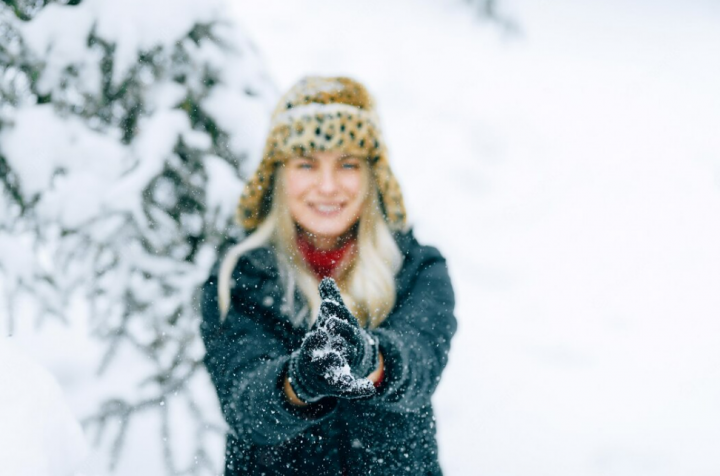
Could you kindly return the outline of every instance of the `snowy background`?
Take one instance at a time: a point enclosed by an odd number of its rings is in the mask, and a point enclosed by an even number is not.
[[[457,295],[459,326],[448,367],[436,396],[441,462],[448,476],[527,476],[718,476],[720,468],[720,132],[720,4],[711,0],[551,1],[507,0],[500,8],[520,25],[514,35],[473,15],[471,6],[456,0],[234,1],[229,6],[254,43],[279,90],[284,90],[304,74],[347,74],[364,81],[376,96],[390,151],[419,239],[439,247],[448,258]],[[99,351],[78,326],[70,330],[51,321],[40,339],[30,324],[16,323],[12,356],[21,351],[54,374],[72,411],[80,418],[93,397],[80,393],[84,381],[93,378]],[[143,437],[157,422],[147,420],[132,429],[117,475],[163,474],[160,445]],[[90,455],[78,469],[83,476],[107,474],[90,444]],[[214,405],[208,381],[206,405]]]
[[[457,293],[459,326],[449,366],[436,396],[442,465],[449,475],[526,476],[629,475],[720,475],[720,35],[720,3],[709,1],[507,1],[499,5],[520,24],[521,36],[511,36],[472,17],[461,2],[424,0],[343,2],[237,1],[235,11],[259,46],[282,90],[307,71],[330,74],[347,73],[366,81],[377,97],[394,163],[420,239],[437,245],[448,258]]]

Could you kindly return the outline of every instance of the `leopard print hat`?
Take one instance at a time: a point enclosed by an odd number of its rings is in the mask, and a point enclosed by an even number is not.
[[[254,174],[246,184],[237,209],[237,221],[247,231],[254,231],[271,210],[274,172],[278,166],[294,156],[301,156],[316,151],[341,150],[350,154],[367,157],[378,188],[383,215],[392,230],[403,230],[406,225],[406,213],[400,187],[389,166],[386,147],[383,142],[373,99],[363,85],[352,79],[344,77],[306,77],[299,81],[282,97],[271,118],[270,129],[260,164]]]

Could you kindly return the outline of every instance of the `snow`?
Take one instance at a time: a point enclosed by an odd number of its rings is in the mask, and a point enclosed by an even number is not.
[[[45,216],[58,218],[65,227],[72,228],[98,215],[103,211],[130,211],[142,217],[141,205],[142,191],[151,179],[163,169],[163,159],[171,154],[179,135],[190,145],[207,146],[209,140],[192,129],[185,114],[177,110],[164,110],[140,121],[140,132],[131,149],[124,146],[112,135],[93,131],[76,118],[58,116],[49,104],[21,108],[14,118],[14,128],[5,130],[0,137],[3,141],[3,150],[11,165],[23,179],[24,190],[29,194],[47,190],[41,202],[40,210]],[[140,166],[127,173],[132,157],[141,157]],[[37,140],[37,130],[43,130],[43,140]],[[73,172],[64,175],[62,170]]]
[[[234,216],[238,198],[242,192],[243,186],[236,178],[236,171],[226,162],[219,158],[209,157],[205,162],[209,182],[215,185],[207,191],[207,197],[206,197],[208,208],[216,208],[221,217]]]
[[[41,53],[50,53],[49,71],[42,84],[47,89],[56,83],[63,68],[70,63],[84,63],[88,60],[87,45],[87,34],[93,27],[98,36],[116,45],[113,75],[113,82],[118,83],[132,65],[137,62],[138,51],[147,51],[157,46],[171,46],[181,37],[188,33],[195,23],[209,23],[219,16],[223,3],[218,0],[209,0],[199,3],[192,0],[154,0],[150,3],[140,0],[125,0],[121,2],[110,2],[102,0],[86,0],[70,9],[60,4],[44,7],[34,19],[23,27],[23,32],[30,41],[31,49]],[[97,84],[92,81],[85,81],[85,84]]]
[[[499,6],[519,22],[522,34],[512,37],[473,17],[471,8],[461,1],[350,1],[346,2],[270,0],[260,5],[246,0],[233,3],[235,14],[259,45],[282,91],[307,74],[347,75],[363,80],[376,97],[393,168],[399,178],[419,239],[437,245],[447,257],[457,295],[459,327],[448,367],[435,397],[441,462],[447,475],[708,475],[720,473],[720,323],[716,315],[720,305],[720,114],[720,38],[718,5],[710,1],[638,2],[505,1]]]
[[[11,237],[8,235],[0,234],[0,249],[3,250],[3,258],[0,264],[0,269],[10,275],[18,276],[20,281],[25,281],[30,279],[31,264],[34,260],[34,256],[32,248],[32,241],[27,237]]]
[[[26,223],[4,215],[0,225],[0,331],[35,352],[34,356],[57,377],[77,418],[83,419],[94,446],[82,468],[83,474],[104,475],[118,453],[114,474],[162,474],[167,470],[185,473],[188,468],[207,474],[221,466],[225,431],[216,395],[207,375],[190,367],[201,359],[204,350],[197,332],[196,292],[215,260],[216,246],[237,202],[241,180],[236,165],[249,150],[260,148],[261,134],[253,117],[267,117],[271,105],[262,67],[248,42],[221,11],[224,2],[87,0],[76,6],[49,4],[30,22],[15,21],[29,47],[28,59],[46,66],[38,75],[38,88],[52,95],[53,104],[34,104],[31,99],[9,109],[7,126],[0,133],[1,153],[18,177],[26,203],[38,199]],[[192,149],[207,160],[210,194],[208,217],[182,212],[178,222],[142,201],[148,197],[172,209],[179,197],[164,176],[155,181],[166,166],[182,168],[186,165],[174,152],[179,140]],[[114,46],[112,89],[116,90],[141,51],[160,47],[156,82],[146,68],[140,70],[141,78],[127,90],[129,95],[113,103],[107,121],[77,117],[92,112],[107,99],[92,89],[100,86],[100,47],[88,43],[92,32]],[[189,97],[194,97],[200,110],[224,107],[239,109],[218,115],[218,124],[230,134],[229,151],[211,141],[209,133],[192,128],[186,108],[178,107]],[[148,108],[132,126],[136,134],[129,144],[122,141],[125,124],[118,124],[128,102],[138,101]],[[195,23],[222,22],[210,32],[222,41],[202,40],[198,46],[186,37]],[[105,426],[88,417],[102,412],[101,403],[113,400],[108,408],[118,410]],[[184,238],[200,231],[209,238],[187,259],[190,245]],[[206,188],[204,174],[194,174],[184,193],[196,193],[192,187]],[[202,72],[216,70],[221,85],[212,91]],[[122,308],[128,293],[142,302],[129,312]],[[64,312],[61,318],[47,312],[35,319],[38,309]],[[96,298],[91,305],[82,298],[83,290]],[[174,80],[181,72],[187,81],[181,86]],[[124,409],[139,407],[131,418]],[[35,290],[33,300],[27,297],[27,288]],[[176,61],[177,50],[188,55]],[[175,379],[185,379],[176,391]],[[3,439],[8,435],[0,424]]]
[[[350,366],[346,363],[344,365],[329,367],[324,376],[330,383],[348,383],[352,377]],[[363,379],[360,379],[352,381],[353,386],[367,386],[365,385],[360,385],[368,382]],[[313,353],[313,360],[324,357],[327,352],[320,357],[321,351],[317,351]]]
[[[120,173],[119,169],[113,167],[122,154],[122,149],[113,138],[88,130],[79,120],[72,118],[63,118],[56,115],[51,105],[47,104],[21,108],[14,117],[14,126],[11,131],[3,133],[3,150],[12,166],[23,179],[23,186],[29,195],[51,188],[52,181],[58,169],[77,168],[82,171],[91,172],[107,177]],[[45,134],[42,141],[37,140],[37,130],[42,130]],[[97,156],[106,157],[105,161],[96,160]]]
[[[43,55],[46,59],[46,67],[45,74],[40,78],[39,89],[47,94],[59,81],[63,70],[68,64],[84,64],[93,61],[88,57],[87,42],[87,34],[91,29],[94,23],[93,13],[85,3],[90,4],[94,2],[83,2],[83,6],[70,9],[58,4],[50,4],[39,12],[32,22],[20,22],[22,35],[26,40],[27,46],[38,55]],[[93,68],[83,68],[80,73],[85,79],[82,83],[88,86],[95,85],[100,86],[99,77],[93,73]]]
[[[20,349],[8,337],[1,337],[0,343],[0,419],[2,426],[0,433],[0,460],[2,464],[0,474],[16,476],[70,476],[86,456],[87,446],[80,426],[71,412],[64,398],[63,393],[55,378]]]
[[[265,58],[281,91],[308,74],[348,75],[363,80],[376,97],[393,168],[400,181],[418,238],[437,246],[447,256],[457,295],[459,325],[448,367],[435,397],[441,463],[448,476],[589,475],[716,476],[720,471],[720,322],[716,315],[720,305],[720,91],[720,8],[711,1],[660,2],[648,0],[592,2],[508,0],[500,5],[520,23],[523,32],[514,38],[473,17],[472,9],[460,0],[237,1],[229,4]],[[39,334],[30,319],[16,319],[12,330],[17,349],[0,342],[0,461],[16,475],[71,474],[84,454],[75,418],[85,417],[106,396],[136,400],[152,396],[152,384],[137,392],[135,384],[154,369],[145,357],[124,345],[102,380],[95,375],[104,350],[92,339],[87,309],[77,306],[73,329],[53,322]],[[1,137],[3,153],[31,191],[52,188],[39,211],[71,227],[111,206],[138,211],[135,199],[180,135],[197,146],[204,141],[173,108],[185,92],[167,83],[148,94],[149,103],[161,113],[140,125],[140,135],[132,150],[40,105],[24,108]],[[136,59],[137,49],[175,41],[194,19],[214,17],[215,3],[166,0],[151,3],[84,0],[66,22],[59,5],[49,4],[23,31],[35,52],[52,61],[40,87],[51,88],[68,62],[93,65],[83,36],[95,20],[102,37],[121,40],[116,78]],[[248,55],[220,70],[223,80],[202,105],[230,135],[231,151],[251,150],[246,173],[257,163],[268,123],[267,106],[240,93],[255,60]],[[133,419],[117,475],[163,474],[164,470],[158,430],[163,424],[155,411]],[[203,248],[192,271],[131,246],[122,251],[125,266],[169,274],[180,289],[191,289],[209,269],[214,256]],[[205,161],[210,178],[209,203],[226,216],[233,213],[240,190],[235,170],[219,157]],[[191,441],[200,431],[190,422],[193,409],[182,395],[165,402],[181,468],[189,464]],[[10,275],[28,279],[34,252],[29,241],[0,234],[1,266]],[[212,383],[201,373],[189,389],[198,405],[220,420]],[[84,474],[102,474],[108,458],[102,449],[90,451]],[[150,293],[147,283],[135,276],[135,291]],[[96,70],[88,66],[80,71],[87,86]],[[212,447],[222,456],[222,438],[213,433]],[[140,156],[145,168],[123,176]],[[57,167],[73,168],[73,175],[54,176]],[[111,223],[94,233],[118,233]],[[53,446],[29,434],[52,436]],[[200,55],[214,56],[219,52],[200,48]],[[20,347],[46,370],[21,355]],[[25,316],[21,301],[14,314]]]
[[[254,157],[259,155],[264,145],[264,139],[269,121],[268,106],[258,101],[250,101],[244,96],[231,89],[221,85],[212,90],[204,103],[204,109],[217,121],[218,125],[230,135],[228,145],[233,152],[238,154],[242,151],[249,150],[249,156]],[[248,167],[246,174],[251,172]]]

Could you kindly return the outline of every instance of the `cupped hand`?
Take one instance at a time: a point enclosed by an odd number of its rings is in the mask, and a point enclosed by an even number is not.
[[[353,375],[349,364],[345,356],[348,352],[345,340],[329,333],[323,328],[318,328],[309,332],[298,350],[293,353],[291,357],[288,372],[288,380],[298,398],[307,403],[313,402],[327,396],[349,399],[365,398],[374,395],[375,388],[372,382],[366,378],[359,378]]]

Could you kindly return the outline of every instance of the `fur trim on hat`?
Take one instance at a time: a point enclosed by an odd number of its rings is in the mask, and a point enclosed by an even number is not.
[[[400,187],[389,166],[386,147],[382,139],[378,119],[372,98],[363,85],[351,79],[342,77],[329,78],[319,77],[307,77],[295,84],[281,99],[273,114],[262,160],[255,173],[247,183],[241,196],[237,211],[237,221],[248,231],[255,230],[271,210],[273,176],[278,165],[295,156],[304,156],[316,151],[341,150],[349,154],[367,157],[378,188],[383,215],[392,230],[405,229],[406,215]]]

